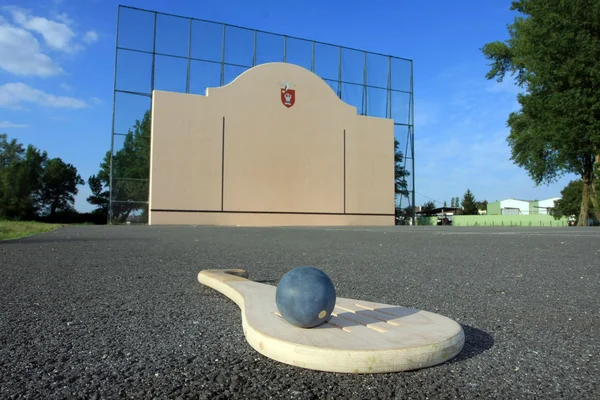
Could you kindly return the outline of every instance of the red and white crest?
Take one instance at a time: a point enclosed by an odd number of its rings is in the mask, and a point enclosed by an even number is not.
[[[288,108],[292,107],[295,103],[295,90],[289,88],[290,84],[286,82],[281,84],[283,85],[283,86],[280,91],[281,91],[281,100],[282,104]]]

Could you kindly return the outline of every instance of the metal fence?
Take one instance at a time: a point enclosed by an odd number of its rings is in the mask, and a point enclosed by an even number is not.
[[[395,124],[395,136],[399,143],[399,149],[403,154],[403,164],[408,173],[406,194],[397,197],[397,204],[402,208],[414,206],[414,135],[413,60],[361,50],[221,23],[119,5],[117,20],[112,135],[109,166],[110,172],[109,186],[110,192],[109,223],[126,221],[147,222],[149,184],[150,112],[153,89],[205,95],[206,88],[226,85],[247,69],[266,62],[288,62],[307,68],[326,81],[342,100],[356,107],[361,115],[392,118]]]

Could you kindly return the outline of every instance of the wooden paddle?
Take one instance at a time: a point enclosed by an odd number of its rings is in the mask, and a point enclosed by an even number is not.
[[[250,281],[244,269],[202,270],[198,275],[199,282],[218,291],[235,302],[241,310],[243,332],[248,343],[257,351],[265,356],[280,362],[304,368],[323,371],[347,373],[380,373],[413,370],[440,364],[454,357],[462,350],[465,338],[462,326],[453,320],[435,313],[397,306],[338,297],[331,319],[325,324],[312,328],[299,328],[287,322],[278,312],[275,300],[276,286]]]

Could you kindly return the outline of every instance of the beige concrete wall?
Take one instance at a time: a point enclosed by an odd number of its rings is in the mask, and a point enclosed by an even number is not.
[[[159,91],[153,92],[150,191],[150,224],[297,225],[394,225],[393,120],[358,116],[355,108],[343,102],[322,79],[302,67],[284,63],[270,63],[251,68],[227,86],[208,89],[206,96]],[[281,103],[282,82],[289,82],[295,93],[295,104],[288,108]]]

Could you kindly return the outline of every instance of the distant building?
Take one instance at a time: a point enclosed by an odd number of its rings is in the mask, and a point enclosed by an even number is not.
[[[555,205],[555,201],[560,199],[560,196],[543,200],[523,200],[511,198],[499,201],[488,203],[487,208],[487,215],[532,215],[549,214],[551,210]]]
[[[539,201],[537,206],[539,210],[539,214],[548,214],[555,206],[555,201],[560,200],[560,197],[556,197],[548,199]]]

